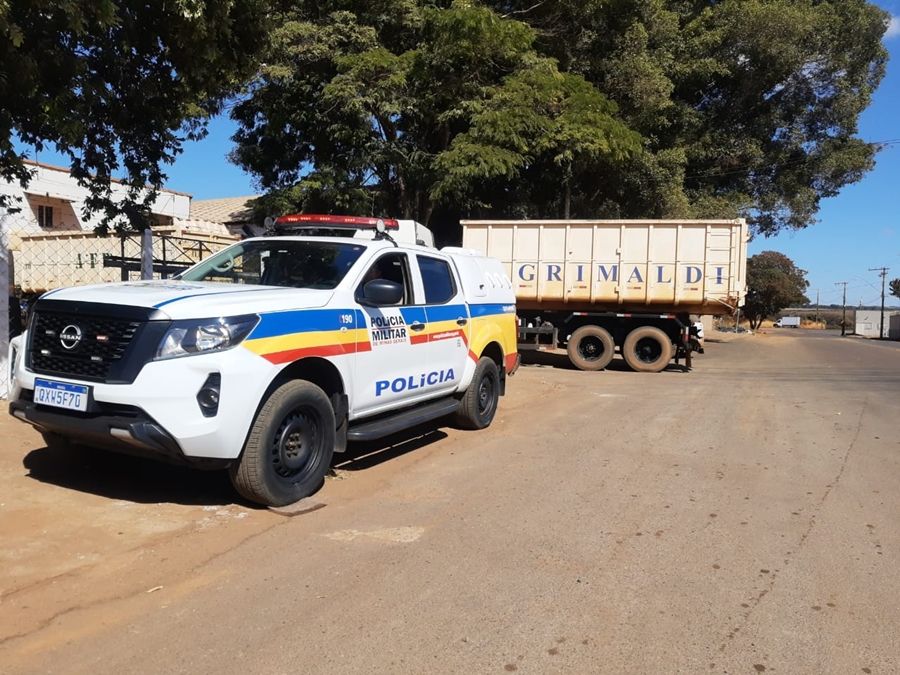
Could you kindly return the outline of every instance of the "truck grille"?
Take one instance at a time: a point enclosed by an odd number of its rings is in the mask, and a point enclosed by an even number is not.
[[[109,377],[111,368],[120,361],[142,325],[141,321],[107,317],[39,311],[34,316],[30,332],[30,358],[31,368],[35,373],[65,376],[94,381],[106,381]]]

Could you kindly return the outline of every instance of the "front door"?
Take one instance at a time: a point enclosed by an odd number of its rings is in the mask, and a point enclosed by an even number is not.
[[[376,413],[413,402],[422,393],[421,378],[429,369],[427,350],[420,346],[426,334],[426,317],[424,307],[416,305],[416,294],[408,255],[402,252],[388,251],[372,262],[356,288],[356,299],[365,322],[364,328],[368,333],[370,350],[357,352],[353,388],[353,406],[356,416]],[[401,284],[404,288],[402,301],[394,305],[375,305],[365,300],[364,285],[377,278]]]

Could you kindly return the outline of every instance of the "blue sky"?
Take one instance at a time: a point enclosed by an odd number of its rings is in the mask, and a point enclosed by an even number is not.
[[[848,281],[848,304],[877,304],[880,300],[880,277],[868,268],[889,266],[888,279],[900,278],[900,143],[885,147],[878,155],[876,168],[856,184],[847,187],[836,197],[823,201],[817,224],[804,230],[754,240],[750,246],[750,255],[766,250],[776,250],[786,254],[808,273],[811,300],[815,301],[815,291],[819,288],[821,304],[840,303],[842,290],[833,284],[838,281]],[[212,121],[208,135],[203,141],[187,144],[183,152],[168,170],[170,188],[191,193],[195,199],[249,195],[257,192],[250,176],[227,160],[234,125],[226,116]],[[860,121],[860,136],[867,141],[900,140],[900,0],[880,0],[875,3],[889,11],[894,18],[884,42],[891,54],[886,76]],[[51,163],[61,163],[60,156],[46,150],[36,158]],[[34,151],[25,151],[34,159]]]

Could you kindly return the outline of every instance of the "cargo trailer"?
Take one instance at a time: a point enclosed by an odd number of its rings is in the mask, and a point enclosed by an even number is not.
[[[748,228],[744,219],[728,220],[463,220],[463,246],[500,260],[516,289],[520,350],[565,350],[573,364],[582,370],[603,370],[618,351],[633,371],[660,372],[673,360],[684,358],[690,368],[692,345],[698,344],[691,334],[691,315],[732,315],[745,301]]]

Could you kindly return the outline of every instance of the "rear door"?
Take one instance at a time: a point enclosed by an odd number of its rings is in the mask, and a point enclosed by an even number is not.
[[[449,260],[441,256],[417,253],[416,258],[423,289],[427,324],[427,348],[430,367],[428,378],[434,381],[433,392],[452,392],[460,385],[468,353],[470,317],[459,280]]]

